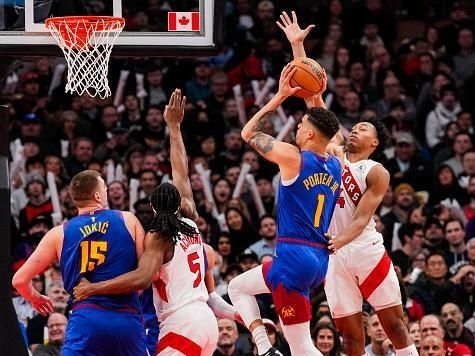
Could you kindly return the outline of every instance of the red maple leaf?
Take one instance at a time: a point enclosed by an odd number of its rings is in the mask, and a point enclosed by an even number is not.
[[[179,23],[184,26],[188,24],[190,20],[185,16],[182,16],[182,18],[178,20]]]

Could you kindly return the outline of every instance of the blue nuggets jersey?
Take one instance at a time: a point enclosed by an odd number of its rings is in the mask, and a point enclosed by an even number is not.
[[[340,192],[341,176],[341,165],[337,158],[331,155],[325,158],[309,151],[301,151],[301,172],[294,182],[289,185],[279,184],[277,213],[278,219],[278,236],[283,242],[285,238],[299,239],[314,243],[327,244],[327,239],[324,235],[328,230],[332,215]]]
[[[108,280],[134,270],[137,266],[137,261],[135,243],[125,224],[122,212],[114,210],[97,210],[90,213],[82,214],[64,224],[64,237],[60,263],[65,289],[72,295],[74,286],[79,282],[80,278],[84,277],[93,283]],[[120,295],[99,295],[93,296],[82,302],[76,303],[75,306],[83,303],[94,304],[107,309],[133,309],[140,313],[141,309],[137,293]]]

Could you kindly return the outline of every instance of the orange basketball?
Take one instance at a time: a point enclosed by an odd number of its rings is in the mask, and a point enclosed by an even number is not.
[[[303,57],[305,58],[298,58],[292,61],[290,64],[297,68],[296,72],[295,72],[290,80],[290,85],[293,87],[299,86],[303,89],[298,90],[294,95],[301,98],[305,98],[310,97],[317,94],[321,92],[323,83],[323,72],[322,68],[319,63],[312,59]]]

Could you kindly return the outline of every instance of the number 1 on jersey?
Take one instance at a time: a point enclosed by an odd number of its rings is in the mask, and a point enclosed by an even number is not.
[[[314,227],[318,228],[320,225],[321,215],[322,215],[325,197],[325,195],[323,194],[319,194],[317,198],[318,200],[318,201],[314,217]]]

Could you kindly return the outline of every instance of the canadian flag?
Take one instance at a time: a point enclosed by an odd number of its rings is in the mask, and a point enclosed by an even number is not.
[[[168,12],[168,31],[200,31],[200,12]]]

